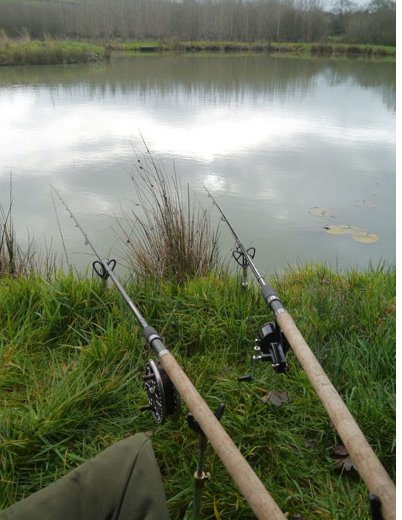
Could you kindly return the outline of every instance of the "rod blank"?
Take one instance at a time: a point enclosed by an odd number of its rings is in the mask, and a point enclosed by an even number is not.
[[[58,192],[53,188],[55,192],[83,235],[86,241],[125,301],[143,329],[145,338],[150,346],[159,357],[159,362],[166,372],[179,394],[198,423],[220,459],[259,520],[286,520],[285,516],[253,470],[203,399],[173,356],[163,343],[156,330],[149,326],[145,319],[132,301],[105,259],[100,256],[74,215]]]
[[[387,473],[362,432],[342,399],[301,334],[289,313],[285,309],[276,293],[265,281],[234,229],[211,193],[204,187],[207,192],[234,236],[237,245],[244,254],[248,264],[261,288],[261,293],[268,306],[274,313],[279,326],[304,370],[349,453],[360,475],[371,493],[377,496],[381,501],[382,513],[385,520],[396,520],[396,486]]]

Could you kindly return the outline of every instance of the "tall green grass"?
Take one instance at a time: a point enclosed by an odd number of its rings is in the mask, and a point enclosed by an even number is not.
[[[284,42],[258,41],[254,42],[218,41],[182,41],[178,39],[173,39],[161,42],[152,41],[146,42],[137,41],[123,42],[111,42],[108,48],[112,51],[147,52],[169,51],[192,52],[257,52],[286,53],[306,56],[315,55],[343,55],[347,56],[354,55],[381,57],[395,57],[396,53],[396,47],[392,46],[359,44],[351,44],[333,41],[322,43]]]
[[[0,65],[28,65],[69,64],[76,63],[97,62],[105,59],[107,55],[105,47],[93,43],[49,40],[43,41],[28,41],[18,42],[2,39],[0,39]]]
[[[28,33],[18,40],[9,39],[3,30],[0,34],[0,65],[70,64],[75,63],[97,62],[109,58],[112,53],[119,52],[139,52],[143,53],[168,51],[191,52],[263,52],[295,55],[304,57],[313,56],[361,56],[366,57],[395,59],[397,47],[378,45],[349,44],[337,42],[321,43],[279,42],[260,41],[253,42],[213,41],[184,41],[173,39],[164,42],[152,41],[111,41],[106,44],[98,42],[54,40],[48,37],[43,40],[31,40]]]
[[[142,340],[142,333],[117,292],[92,279],[70,274],[58,274],[46,280],[39,278],[0,278],[0,509],[46,485],[129,433],[151,430],[155,452],[162,473],[172,519],[184,518],[192,495],[192,477],[197,461],[197,437],[186,425],[184,412],[177,421],[155,426],[149,414],[138,409],[147,400],[141,379],[144,364],[150,355]],[[293,519],[368,519],[367,490],[355,471],[345,472],[336,467],[330,451],[340,442],[323,408],[293,354],[287,355],[290,368],[288,374],[277,374],[266,364],[257,367],[254,382],[239,384],[236,377],[250,371],[253,341],[260,325],[269,319],[265,305],[255,287],[243,292],[238,281],[233,277],[208,275],[194,278],[183,283],[148,279],[129,284],[127,290],[148,320],[161,334],[193,382],[213,409],[222,401],[227,405],[221,422],[281,507]],[[337,274],[320,265],[292,271],[272,283],[349,407],[391,476],[395,476],[395,271],[383,269]],[[254,518],[216,456],[209,450],[206,469],[212,473],[212,480],[206,484],[203,500],[203,518]],[[289,401],[279,409],[261,400],[270,391],[288,391]]]
[[[187,192],[184,193],[176,174],[169,175],[162,165],[156,163],[147,147],[146,153],[137,159],[136,168],[131,175],[136,201],[131,212],[126,212],[123,218],[117,220],[123,241],[126,247],[126,256],[130,270],[140,278],[166,279],[182,284],[186,279],[196,276],[204,276],[212,271],[224,273],[225,265],[220,256],[218,244],[218,229],[212,229],[209,213],[194,201],[187,185]]]

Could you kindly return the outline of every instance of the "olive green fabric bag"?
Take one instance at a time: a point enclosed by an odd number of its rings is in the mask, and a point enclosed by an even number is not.
[[[0,512],[0,520],[145,520],[164,520],[169,518],[162,480],[149,437],[141,433],[123,440],[106,449],[95,458],[80,466],[59,480],[27,498]]]

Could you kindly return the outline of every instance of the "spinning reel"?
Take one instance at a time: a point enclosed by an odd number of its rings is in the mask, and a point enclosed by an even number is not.
[[[267,322],[261,327],[255,340],[254,350],[254,354],[252,358],[253,364],[252,372],[253,373],[238,377],[238,382],[252,381],[256,362],[271,362],[271,366],[276,372],[281,373],[288,371],[288,364],[286,360],[286,354],[290,346],[285,336],[282,332],[277,322]]]
[[[143,379],[148,399],[148,405],[141,408],[142,412],[149,409],[156,423],[161,424],[170,416],[174,418],[179,415],[181,403],[180,397],[173,384],[163,368],[152,360],[149,360],[145,367],[145,372]]]
[[[261,328],[255,340],[254,350],[256,353],[253,357],[253,361],[270,361],[273,367],[278,373],[282,373],[288,370],[288,366],[285,355],[289,348],[289,344],[286,338],[282,332],[277,322],[266,322]]]

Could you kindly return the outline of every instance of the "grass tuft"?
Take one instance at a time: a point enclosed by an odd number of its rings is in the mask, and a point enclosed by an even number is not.
[[[26,276],[32,273],[35,268],[35,256],[33,242],[30,240],[25,252],[18,243],[16,237],[12,220],[12,193],[10,184],[10,198],[8,207],[4,208],[0,201],[0,278],[6,276]]]
[[[192,277],[204,276],[213,271],[223,272],[225,268],[219,254],[218,241],[218,230],[212,230],[208,212],[193,202],[188,187],[185,195],[176,174],[170,176],[154,160],[148,149],[143,158],[137,159],[136,174],[132,174],[131,178],[138,201],[130,214],[126,214],[124,219],[117,222],[126,248],[129,267],[138,277],[168,280],[181,283]]]
[[[12,212],[13,203],[12,192],[12,181],[10,180],[9,200],[8,204],[5,208],[0,201],[0,279],[7,276],[14,277],[25,277],[41,273],[47,276],[55,271],[56,258],[49,248],[45,255],[38,255],[36,249],[34,241],[29,236],[27,245],[24,249],[17,240],[16,233],[13,225]]]

